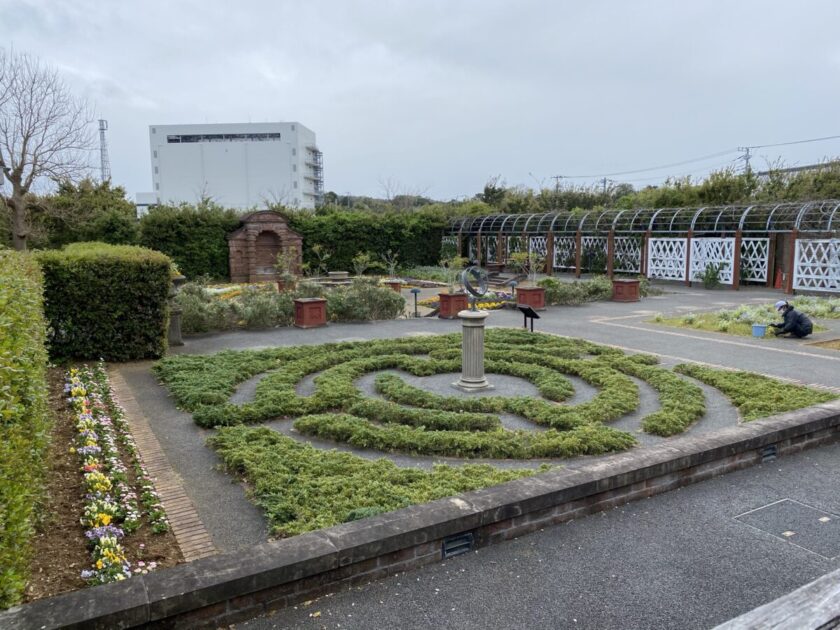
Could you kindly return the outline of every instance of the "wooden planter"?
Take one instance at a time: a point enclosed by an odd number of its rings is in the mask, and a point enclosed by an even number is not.
[[[401,293],[402,288],[402,284],[403,284],[401,280],[395,280],[391,281],[386,281],[383,283],[397,293]]]
[[[612,284],[613,290],[612,297],[612,301],[621,302],[636,302],[640,301],[640,281],[637,279],[613,279]]]
[[[516,301],[518,305],[526,305],[538,311],[546,309],[545,288],[541,287],[516,287]]]
[[[439,311],[439,318],[449,319],[453,319],[457,318],[459,312],[468,308],[468,298],[466,293],[439,293],[440,304]]]
[[[326,325],[326,299],[322,298],[298,298],[294,300],[295,306],[295,326],[301,328],[312,328]]]

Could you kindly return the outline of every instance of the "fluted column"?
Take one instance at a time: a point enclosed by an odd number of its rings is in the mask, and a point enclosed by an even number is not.
[[[485,321],[488,315],[487,311],[477,311],[463,310],[458,315],[462,322],[462,376],[454,385],[463,390],[472,391],[491,387],[485,378],[484,367],[484,343]]]

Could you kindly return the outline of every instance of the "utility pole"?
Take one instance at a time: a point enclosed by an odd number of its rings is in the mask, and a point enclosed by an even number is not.
[[[749,174],[751,171],[750,163],[751,155],[751,147],[747,146],[743,147],[738,147],[738,151],[744,151],[742,158],[745,162],[745,172]]]
[[[99,119],[100,153],[100,159],[101,181],[104,182],[110,180],[111,176],[110,164],[106,136],[106,132],[108,129],[108,124],[107,120]]]
[[[560,187],[560,180],[564,178],[562,175],[556,175],[551,177],[551,178],[555,180],[555,193],[559,193]]]
[[[607,184],[608,180],[605,176],[601,181],[602,181],[602,191],[605,196],[606,194],[607,188]]]

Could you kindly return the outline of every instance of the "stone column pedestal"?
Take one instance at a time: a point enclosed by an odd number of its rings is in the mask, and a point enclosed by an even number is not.
[[[182,337],[181,326],[182,312],[182,308],[178,306],[172,305],[170,308],[170,314],[168,334],[168,346],[183,346],[184,344]]]
[[[489,313],[485,311],[479,311],[463,310],[458,313],[458,317],[462,320],[462,374],[460,379],[452,385],[464,391],[474,391],[492,387],[486,380],[484,370],[484,343],[485,321]]]

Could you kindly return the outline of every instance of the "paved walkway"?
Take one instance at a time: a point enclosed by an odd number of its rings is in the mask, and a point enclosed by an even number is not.
[[[367,629],[371,628],[488,630],[499,629],[707,629],[780,596],[840,566],[840,493],[840,444],[833,444],[644,500],[407,573],[339,593],[239,625],[248,630],[275,628],[316,628]],[[753,511],[774,502],[767,511]],[[812,552],[799,544],[807,545],[823,553]],[[782,532],[796,532],[787,538]]]

